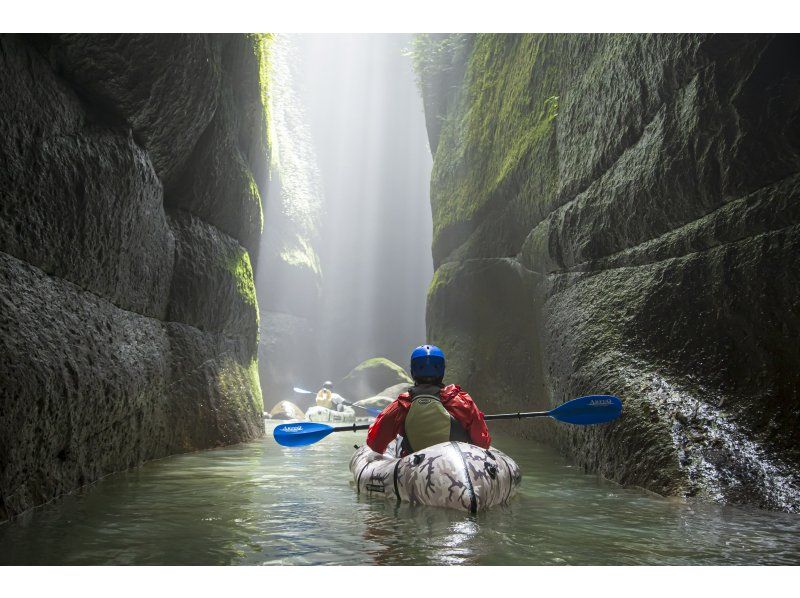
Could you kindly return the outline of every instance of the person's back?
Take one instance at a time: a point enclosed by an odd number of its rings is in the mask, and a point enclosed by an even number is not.
[[[369,430],[367,444],[375,451],[382,454],[399,433],[403,438],[403,454],[419,451],[436,444],[449,441],[464,441],[486,448],[490,447],[491,439],[482,414],[470,396],[457,385],[444,386],[442,382],[445,368],[444,354],[436,346],[426,345],[414,350],[411,357],[411,374],[416,384],[401,395],[380,414]]]
[[[333,410],[342,411],[344,400],[341,396],[333,391],[333,384],[329,380],[323,383],[323,388],[319,390],[316,396],[316,405]]]

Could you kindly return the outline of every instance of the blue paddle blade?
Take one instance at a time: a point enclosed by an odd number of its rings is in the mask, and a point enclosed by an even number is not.
[[[573,424],[584,425],[598,424],[611,421],[621,416],[622,404],[620,399],[611,395],[592,395],[578,398],[565,403],[548,412],[548,415],[559,421]]]
[[[278,425],[274,428],[273,435],[277,443],[283,446],[291,447],[306,446],[318,442],[334,431],[333,427],[321,423],[311,422],[297,422]]]

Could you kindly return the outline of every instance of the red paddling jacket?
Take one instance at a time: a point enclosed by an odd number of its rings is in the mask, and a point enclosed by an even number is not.
[[[449,385],[440,389],[438,394],[442,405],[446,410],[463,428],[470,443],[483,448],[490,448],[491,438],[484,420],[484,415],[477,407],[470,395],[457,385]],[[399,395],[397,399],[385,408],[377,417],[374,423],[369,428],[367,439],[368,446],[375,452],[383,453],[387,447],[398,435],[405,436],[404,422],[412,403],[411,393],[407,391]],[[404,449],[403,454],[408,453]]]

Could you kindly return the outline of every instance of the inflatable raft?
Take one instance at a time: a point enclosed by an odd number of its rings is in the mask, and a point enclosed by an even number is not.
[[[354,423],[356,416],[352,407],[344,406],[342,411],[333,410],[320,406],[316,405],[309,408],[305,414],[305,418],[309,421],[327,423]]]
[[[438,444],[403,458],[396,457],[399,447],[396,440],[382,456],[365,445],[359,448],[351,459],[350,469],[354,477],[357,491],[362,494],[426,505],[453,508],[473,513],[490,507],[507,503],[514,494],[521,480],[521,473],[516,463],[508,456],[495,448],[485,449],[472,445],[455,441]]]

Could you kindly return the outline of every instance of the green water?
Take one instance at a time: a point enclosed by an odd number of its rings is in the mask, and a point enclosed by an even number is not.
[[[625,489],[571,467],[549,449],[515,439],[497,438],[494,445],[516,459],[524,473],[521,489],[509,506],[472,516],[461,512],[358,498],[352,489],[347,464],[355,443],[363,444],[364,434],[336,433],[313,447],[284,449],[269,438],[240,446],[172,457],[108,478],[86,490],[53,503],[0,526],[0,564],[514,564],[533,565],[566,564],[800,564],[800,516],[662,499],[634,489]]]

